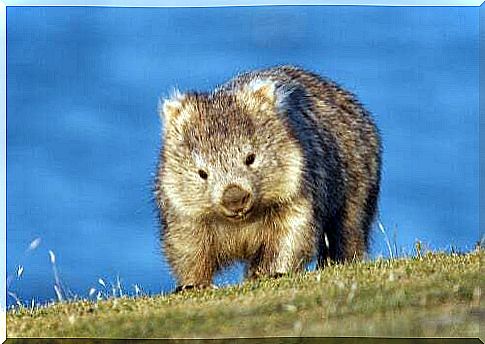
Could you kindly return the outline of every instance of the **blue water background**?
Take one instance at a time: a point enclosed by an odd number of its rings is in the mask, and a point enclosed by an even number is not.
[[[380,216],[390,238],[401,253],[411,251],[416,238],[432,249],[471,249],[479,238],[478,231],[478,8],[323,7],[260,7],[185,9],[141,8],[7,8],[7,271],[13,278],[8,289],[24,301],[54,299],[54,277],[48,251],[54,251],[62,284],[76,294],[86,298],[89,288],[103,289],[97,279],[113,283],[119,275],[124,291],[133,293],[135,283],[149,293],[168,292],[174,284],[159,248],[158,227],[151,191],[160,141],[160,125],[157,113],[157,101],[175,86],[183,90],[209,90],[238,72],[280,64],[297,64],[327,76],[354,92],[375,117],[383,135],[384,155]],[[372,256],[389,255],[384,235],[376,228],[373,235]],[[219,284],[239,281],[241,269],[235,268],[218,277]],[[36,237],[41,239],[39,247],[28,250],[29,245]],[[21,278],[15,278],[19,265],[24,266]]]

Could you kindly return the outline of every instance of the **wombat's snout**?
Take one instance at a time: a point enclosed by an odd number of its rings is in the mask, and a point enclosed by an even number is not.
[[[222,197],[221,202],[225,215],[229,217],[240,217],[249,211],[252,205],[252,197],[251,193],[243,189],[237,185],[229,185],[224,191]]]

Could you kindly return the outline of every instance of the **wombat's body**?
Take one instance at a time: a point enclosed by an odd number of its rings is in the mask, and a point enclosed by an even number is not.
[[[167,258],[180,285],[209,286],[215,271],[237,259],[247,262],[247,276],[252,277],[281,274],[302,269],[312,258],[317,257],[320,266],[328,259],[342,261],[361,258],[367,249],[369,230],[376,211],[380,176],[380,144],[378,132],[370,116],[354,97],[331,82],[298,68],[285,66],[240,75],[211,93],[177,93],[163,104],[161,111],[164,122],[163,144],[156,186],[156,196],[161,213],[163,242]]]

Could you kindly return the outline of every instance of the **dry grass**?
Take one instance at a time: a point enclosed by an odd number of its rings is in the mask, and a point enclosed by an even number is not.
[[[484,278],[480,271],[481,262],[485,256],[482,251],[477,250],[464,255],[435,253],[426,253],[414,258],[391,260],[382,260],[330,266],[321,271],[307,273],[275,279],[265,279],[216,290],[192,291],[174,295],[135,298],[123,297],[95,302],[91,301],[63,302],[33,309],[23,306],[7,313],[7,337],[160,337],[181,338],[287,336],[455,336],[479,337],[479,325],[484,319],[484,312],[480,305],[481,293]]]

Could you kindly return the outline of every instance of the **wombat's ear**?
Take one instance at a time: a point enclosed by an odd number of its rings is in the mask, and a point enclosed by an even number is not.
[[[179,116],[183,107],[183,102],[185,99],[185,95],[181,93],[177,90],[175,90],[171,93],[170,97],[159,101],[159,113],[162,119],[166,122],[170,122]]]
[[[276,99],[276,89],[275,84],[273,81],[269,80],[257,80],[252,82],[248,85],[250,89],[256,97],[267,101],[271,103],[275,103]]]
[[[269,105],[274,106],[278,101],[278,91],[277,93],[275,82],[271,80],[267,79],[257,79],[250,82],[241,89],[238,94],[241,99],[247,104],[251,106],[256,106]]]

